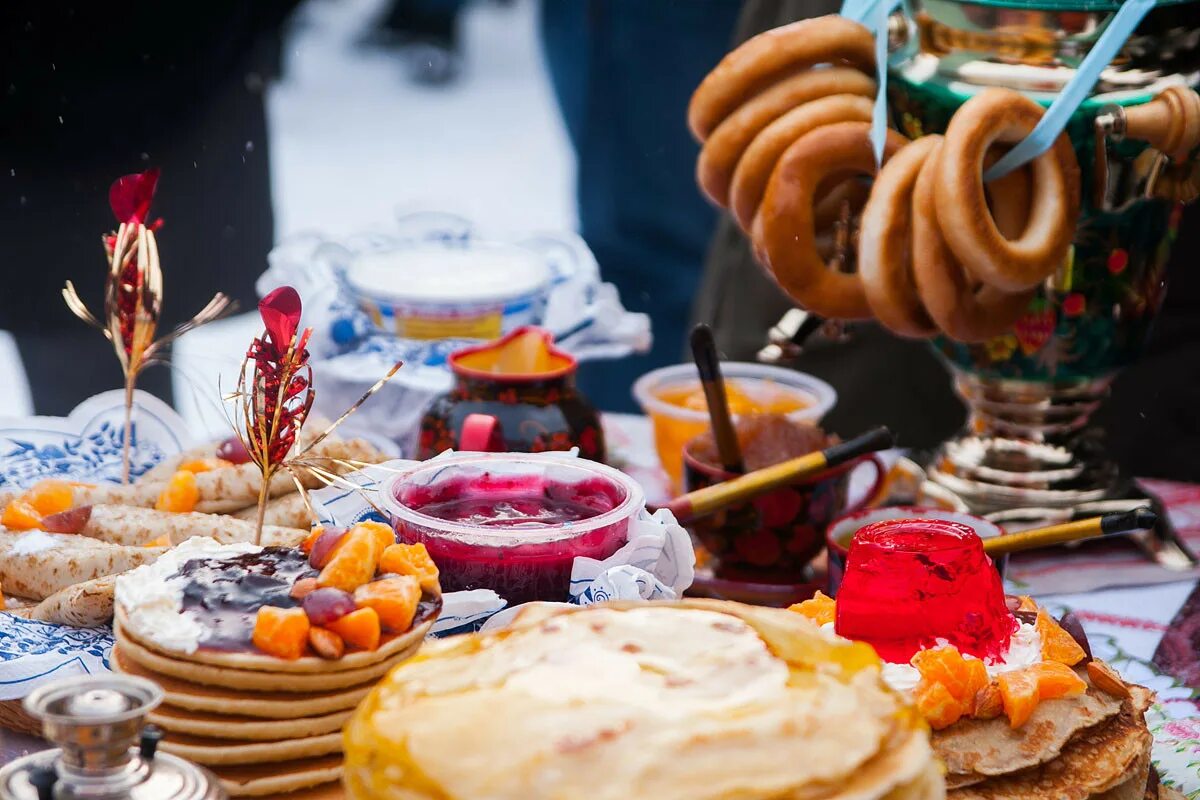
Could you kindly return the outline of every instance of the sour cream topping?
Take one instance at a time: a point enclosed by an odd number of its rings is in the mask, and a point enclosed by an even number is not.
[[[205,630],[191,613],[183,611],[183,592],[187,579],[178,576],[181,567],[188,561],[199,558],[221,558],[262,551],[261,547],[248,543],[222,544],[209,537],[195,537],[180,544],[165,553],[152,563],[138,567],[118,577],[114,593],[115,605],[125,614],[124,625],[136,637],[151,642],[169,651],[194,653]]]

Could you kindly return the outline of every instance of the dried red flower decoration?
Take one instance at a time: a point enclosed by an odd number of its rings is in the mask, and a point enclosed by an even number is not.
[[[120,224],[116,232],[102,237],[110,268],[105,282],[104,318],[103,323],[90,312],[71,282],[67,282],[62,294],[69,308],[77,317],[99,329],[112,343],[125,377],[126,403],[123,456],[123,481],[129,482],[133,395],[137,376],[145,366],[164,361],[161,356],[167,345],[186,332],[228,314],[235,306],[228,297],[219,293],[196,315],[156,342],[155,337],[162,307],[163,279],[154,230],[161,227],[161,219],[147,225],[150,205],[160,174],[156,167],[144,173],[124,176],[113,183],[109,193],[110,205]]]
[[[260,539],[271,480],[280,469],[288,470],[302,495],[307,496],[297,471],[303,470],[328,484],[339,480],[338,475],[321,462],[330,460],[307,457],[308,452],[332,432],[336,427],[391,378],[400,367],[399,362],[348,410],[296,454],[291,454],[316,399],[307,345],[312,333],[312,328],[299,329],[302,312],[301,298],[293,287],[283,286],[272,291],[259,302],[259,310],[265,330],[250,344],[239,378],[237,391],[227,399],[238,400],[240,421],[233,426],[252,462],[258,466],[262,474],[256,529],[256,544]],[[335,465],[351,468],[361,465],[336,460]]]

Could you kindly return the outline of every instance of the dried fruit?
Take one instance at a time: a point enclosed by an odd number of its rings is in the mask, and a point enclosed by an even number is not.
[[[316,625],[327,626],[357,609],[354,597],[347,592],[337,588],[319,588],[304,595],[301,606],[311,622]]]
[[[322,533],[314,542],[309,557],[309,564],[315,568],[321,569],[330,561],[338,548],[344,540],[347,533],[343,528],[322,528]]]
[[[299,658],[304,653],[310,628],[310,622],[304,611],[298,608],[284,609],[264,605],[258,610],[252,635],[252,641],[259,649],[278,658],[292,660]]]
[[[1029,719],[1040,701],[1038,676],[1029,669],[1023,669],[1004,673],[998,676],[997,682],[1004,712],[1009,719],[1011,728],[1019,728]]]
[[[367,583],[355,590],[354,601],[361,607],[372,608],[378,613],[382,627],[397,633],[407,631],[411,627],[422,592],[421,587],[416,577],[408,575],[400,575]]]
[[[1104,662],[1093,660],[1087,664],[1087,672],[1093,686],[1102,691],[1115,697],[1126,699],[1132,696],[1130,688],[1113,668]]]
[[[23,494],[23,499],[31,505],[43,516],[61,513],[70,509],[74,506],[74,490],[70,483],[57,480],[43,480],[36,484]]]
[[[812,598],[790,606],[789,610],[803,615],[818,625],[835,622],[836,602],[818,589]]]
[[[1045,609],[1040,609],[1037,614],[1036,629],[1041,639],[1042,644],[1041,653],[1044,661],[1055,662],[1072,667],[1086,658],[1086,653],[1069,633],[1061,627]]]
[[[965,657],[952,645],[919,651],[914,655],[911,663],[916,667],[924,680],[942,684],[956,701],[968,707],[972,703],[977,692],[989,683],[985,665],[978,659]]]
[[[915,694],[916,707],[933,729],[940,730],[957,722],[968,710],[961,702],[954,697],[941,682],[922,680],[918,685]]]
[[[414,544],[392,544],[384,550],[380,560],[379,568],[381,572],[412,576],[417,579],[422,590],[432,594],[440,593],[439,570],[422,542]]]
[[[318,656],[330,660],[340,659],[344,655],[345,643],[339,635],[325,628],[313,626],[309,629],[308,639],[309,645]]]
[[[318,578],[319,584],[351,592],[374,577],[377,565],[383,549],[380,535],[376,529],[361,524],[353,527],[336,547],[335,551],[322,570]],[[314,548],[314,557],[321,542],[320,539]]]
[[[1003,705],[1001,693],[996,683],[990,682],[977,692],[972,704],[970,716],[979,719],[993,719],[1003,714]]]
[[[1028,668],[1037,676],[1039,699],[1046,700],[1083,694],[1087,689],[1087,684],[1075,671],[1062,663],[1047,661]]]
[[[0,517],[0,523],[7,529],[16,531],[40,528],[42,521],[42,516],[32,505],[22,499],[18,498],[8,503]]]
[[[374,650],[378,648],[381,636],[381,627],[378,613],[373,608],[365,607],[344,616],[328,626],[333,632],[337,634],[347,643],[365,650]]]
[[[321,526],[314,526],[301,545],[301,550],[307,555],[311,555],[316,542],[325,532],[325,528]]]
[[[199,491],[194,473],[185,471],[176,471],[156,501],[155,506],[156,510],[178,513],[186,513],[194,510],[199,500]]]
[[[290,597],[301,600],[309,594],[320,588],[316,578],[310,577],[297,579],[289,593]]]
[[[42,520],[42,527],[45,531],[57,533],[79,533],[83,531],[90,519],[92,511],[92,506],[88,505],[74,508],[47,516]]]

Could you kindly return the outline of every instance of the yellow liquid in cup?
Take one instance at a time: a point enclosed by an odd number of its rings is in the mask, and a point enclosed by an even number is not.
[[[731,379],[724,381],[731,414],[735,416],[758,413],[787,414],[810,407],[816,401],[807,392],[789,387],[770,380],[756,379]],[[661,464],[670,477],[674,488],[678,491],[682,483],[683,449],[686,443],[709,428],[708,420],[694,421],[683,417],[651,412],[656,448]],[[658,400],[681,409],[707,413],[707,402],[699,380],[675,384],[654,394]]]

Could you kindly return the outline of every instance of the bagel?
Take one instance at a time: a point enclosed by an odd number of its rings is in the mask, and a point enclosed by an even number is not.
[[[688,110],[688,125],[698,141],[704,142],[731,113],[780,78],[816,64],[848,64],[868,74],[875,74],[874,37],[865,26],[837,15],[827,15],[793,23],[758,34],[727,54],[694,91]]]
[[[1038,104],[1016,91],[989,87],[963,104],[950,120],[939,157],[935,196],[936,214],[941,231],[954,256],[975,278],[999,290],[1012,293],[1032,288],[1055,272],[1066,256],[1074,235],[1080,204],[1080,170],[1067,135],[1060,135],[1051,149],[1031,162],[1033,177],[1029,224],[1018,238],[1008,240],[1001,234],[988,207],[983,182],[983,166],[989,147],[998,142],[1017,142],[1029,134],[1044,113]]]
[[[934,140],[917,180],[912,193],[912,266],[916,289],[926,311],[939,328],[950,338],[967,343],[979,342],[1007,332],[1027,308],[1036,290],[1028,290],[1018,293],[1006,293],[986,285],[978,287],[952,253],[943,238],[934,203],[943,140],[941,136],[926,136],[922,140]],[[1020,207],[1021,194],[1028,192],[1028,177],[1024,171],[1015,171],[1001,181],[993,203],[998,207]],[[1013,235],[1022,232],[1006,226],[1006,233]],[[1011,213],[1003,218],[1010,220],[1016,215]]]
[[[816,128],[795,142],[784,152],[770,178],[755,227],[759,232],[758,248],[767,254],[765,266],[782,290],[802,306],[821,316],[845,319],[865,319],[872,315],[858,274],[840,272],[832,260],[828,265],[817,252],[814,207],[820,185],[829,177],[845,173],[873,175],[877,168],[869,135],[871,124],[862,122],[841,122]],[[908,140],[889,128],[884,150],[884,162],[890,159]]]
[[[923,306],[914,282],[912,264],[911,224],[914,186],[930,151],[940,144],[939,138],[925,137],[905,145],[881,169],[875,180],[862,214],[859,230],[857,267],[866,299],[877,320],[896,335],[912,338],[928,338],[936,333],[937,327]]]
[[[772,171],[785,150],[802,136],[819,126],[845,121],[871,122],[872,102],[866,97],[853,94],[839,94],[818,99],[788,111],[765,127],[746,148],[734,170],[729,193],[729,206],[735,219],[744,231],[749,231],[762,200]]]

